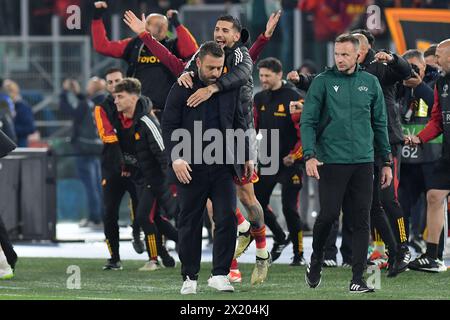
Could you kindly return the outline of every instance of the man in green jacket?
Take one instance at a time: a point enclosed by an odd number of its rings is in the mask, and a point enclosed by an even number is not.
[[[335,66],[317,76],[312,83],[305,100],[301,123],[301,135],[307,175],[319,180],[320,213],[316,220],[313,231],[313,253],[307,269],[305,280],[312,289],[320,285],[322,264],[324,257],[324,246],[332,225],[339,217],[344,194],[348,190],[352,198],[353,246],[353,277],[349,287],[351,293],[373,292],[373,288],[368,287],[363,278],[366,262],[369,239],[369,216],[372,200],[374,169],[374,153],[383,157],[383,167],[380,181],[382,189],[390,185],[392,178],[390,146],[388,138],[386,108],[381,87],[376,77],[359,69],[357,62],[359,46],[358,39],[351,35],[339,35],[335,42]]]

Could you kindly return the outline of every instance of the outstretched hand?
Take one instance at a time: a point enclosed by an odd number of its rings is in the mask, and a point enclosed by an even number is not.
[[[266,29],[264,35],[268,38],[270,38],[272,36],[275,29],[278,23],[281,16],[281,10],[278,10],[278,11],[271,14],[266,25]]]
[[[147,30],[145,28],[146,23],[145,14],[142,14],[142,16],[140,20],[132,11],[128,10],[127,10],[124,15],[123,21],[127,24],[130,29],[137,34],[139,34]]]

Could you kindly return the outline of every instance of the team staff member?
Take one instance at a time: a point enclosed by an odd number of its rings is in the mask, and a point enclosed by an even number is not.
[[[271,195],[277,183],[282,183],[281,197],[282,201],[282,210],[285,217],[293,246],[293,260],[291,265],[295,266],[306,264],[303,255],[303,237],[298,205],[299,194],[302,186],[302,174],[300,163],[302,156],[302,151],[300,139],[299,114],[290,114],[289,107],[292,102],[299,102],[302,98],[298,91],[291,85],[282,80],[283,75],[281,62],[275,58],[262,59],[258,64],[260,82],[264,90],[256,94],[254,98],[255,122],[255,128],[267,134],[266,139],[268,146],[268,154],[272,154],[271,138],[272,130],[277,130],[279,134],[279,140],[274,142],[279,144],[278,162],[281,167],[275,175],[259,175],[259,181],[254,183],[256,196],[264,210],[264,219],[267,226],[271,229],[274,236],[274,241],[278,243],[285,243],[285,233],[278,223],[274,214],[271,210],[269,204]],[[259,168],[265,167],[261,162]],[[271,259],[276,260],[279,255]]]
[[[151,102],[147,97],[141,96],[141,88],[139,80],[131,78],[125,78],[114,87],[114,95],[121,126],[118,132],[118,137],[121,149],[132,160],[129,173],[131,178],[136,185],[139,199],[136,214],[136,218],[145,233],[147,248],[150,259],[140,270],[145,271],[152,271],[160,268],[157,260],[162,244],[158,235],[158,230],[176,243],[178,239],[177,232],[168,221],[162,219],[158,214],[156,200],[170,216],[176,216],[177,204],[172,200],[165,176],[167,164],[160,129],[156,117],[151,114]]]
[[[100,54],[125,60],[128,64],[127,76],[137,78],[142,82],[143,94],[151,99],[154,105],[154,110],[158,117],[161,118],[161,111],[164,107],[167,95],[172,85],[177,80],[167,67],[161,63],[143,43],[139,37],[129,38],[117,41],[112,41],[108,40],[102,19],[102,15],[108,7],[105,1],[95,2],[95,8],[94,17],[91,27],[94,49]],[[178,57],[182,59],[190,58],[196,51],[198,47],[195,40],[186,28],[178,22],[177,15],[174,11],[167,12],[177,30],[177,39],[167,39],[168,27],[168,21],[165,16],[158,14],[152,14],[147,17],[146,22],[146,30],[171,52]]]
[[[177,180],[177,187],[180,210],[178,223],[179,229],[179,256],[182,263],[181,271],[184,281],[180,294],[196,294],[198,274],[200,268],[203,215],[208,197],[213,202],[215,227],[213,245],[213,267],[208,285],[220,291],[235,291],[227,277],[234,252],[237,228],[236,217],[236,188],[233,181],[233,175],[242,176],[241,166],[235,161],[233,165],[227,165],[224,158],[218,163],[207,164],[203,158],[201,164],[193,164],[191,159],[184,159],[179,155],[171,154],[178,142],[172,140],[173,133],[180,128],[188,131],[194,137],[194,122],[201,122],[203,130],[212,129],[220,130],[225,138],[225,130],[234,129],[247,129],[239,101],[239,90],[232,90],[214,95],[211,99],[202,102],[195,108],[190,108],[188,102],[189,97],[197,90],[205,87],[216,82],[221,75],[225,59],[224,50],[215,42],[211,41],[203,44],[196,59],[199,74],[193,80],[193,88],[186,88],[175,84],[168,97],[165,114],[163,118],[163,132],[164,142],[167,148],[166,152]],[[245,155],[245,172],[248,178],[253,171],[253,163],[248,160],[248,146],[246,142]],[[235,150],[235,146],[224,146],[223,154],[237,159],[236,155],[230,149]],[[194,149],[196,142],[191,141],[190,148]],[[202,154],[205,146],[202,142]],[[186,150],[182,153],[186,157]]]
[[[209,99],[218,93],[238,89],[240,90],[240,101],[248,129],[254,129],[254,116],[252,99],[253,85],[252,73],[253,63],[247,48],[249,40],[248,31],[242,28],[239,20],[229,15],[218,17],[214,32],[214,41],[220,45],[225,52],[225,63],[222,76],[214,83],[199,89],[190,96],[187,102],[188,106],[195,108],[201,103]],[[238,198],[246,209],[250,223],[245,230],[239,224],[239,237],[234,257],[238,258],[248,247],[253,239],[255,239],[257,249],[254,273],[259,274],[252,278],[262,282],[266,278],[270,258],[265,239],[266,235],[263,210],[255,195],[253,183],[259,178],[254,172],[250,179],[236,180]],[[191,62],[187,67],[185,73],[179,77],[178,82],[187,88],[192,88],[192,76],[198,73],[196,65],[191,58]],[[232,263],[230,270],[237,269],[236,262]],[[255,155],[255,147],[252,143],[251,150]],[[238,216],[239,221],[245,220],[242,215]]]
[[[392,277],[406,270],[411,257],[407,243],[406,230],[403,215],[403,211],[398,201],[398,190],[402,140],[403,135],[400,120],[400,111],[395,102],[396,94],[396,84],[409,77],[410,77],[411,69],[408,62],[400,56],[388,52],[382,51],[375,53],[372,49],[366,36],[362,34],[353,34],[359,41],[360,48],[358,61],[363,69],[377,77],[382,88],[387,110],[389,139],[394,158],[393,165],[394,183],[385,189],[381,189],[378,182],[382,169],[382,159],[376,157],[374,165],[374,176],[373,197],[371,211],[371,225],[374,229],[376,249],[378,244],[382,249],[384,245],[381,239],[389,246],[389,257],[387,263],[389,267],[388,276]],[[378,254],[373,254],[371,261],[376,260]],[[353,201],[350,196],[346,203]]]
[[[235,258],[239,257],[250,244],[253,239],[256,239],[257,251],[259,257],[266,258],[268,255],[266,248],[264,222],[262,209],[254,193],[253,187],[249,181],[240,181],[238,184],[238,196],[248,211],[249,220],[253,223],[248,222],[239,210],[237,210],[238,228],[240,234],[237,248]],[[184,71],[186,63],[179,59],[152,37],[149,33],[145,31],[145,22],[143,18],[139,20],[132,11],[127,11],[124,16],[124,20],[129,27],[139,36],[149,49],[177,76]],[[280,18],[281,12],[276,12],[271,15],[267,22],[265,32],[259,35],[257,39],[248,52],[253,63],[255,63],[263,49],[270,39],[275,29]],[[228,73],[228,78],[232,79],[231,84],[239,83],[243,74],[245,79],[251,73],[247,60],[247,55],[244,54],[241,61],[231,61],[233,50],[226,50],[226,55],[228,55],[228,68],[224,69],[224,73]],[[221,45],[225,42],[229,48],[236,47],[236,52],[240,52],[240,46],[236,46],[236,41],[232,38],[237,35],[234,26],[235,22],[232,17],[228,17],[217,23],[227,26],[227,28],[216,28],[215,34],[215,38]],[[242,282],[241,274],[238,268],[237,260],[234,258],[230,270],[229,278],[233,282]],[[278,257],[289,241],[283,237],[283,242],[275,243],[271,253],[273,257]],[[243,105],[248,106],[249,101],[248,88],[246,88],[245,93],[242,97]],[[252,109],[245,108],[249,114],[246,118],[252,128],[253,114]],[[248,35],[246,32],[241,32],[243,39],[247,39]],[[265,270],[261,268],[261,274],[265,274]],[[245,86],[252,88],[251,83]],[[253,181],[258,180],[255,174]],[[239,29],[240,27],[236,20],[236,25]],[[247,51],[241,46],[244,53]]]
[[[444,224],[444,204],[450,191],[450,100],[449,96],[450,76],[450,39],[446,39],[439,44],[436,50],[436,56],[438,64],[444,74],[437,79],[434,91],[434,103],[431,118],[424,129],[416,136],[408,136],[405,143],[415,146],[429,141],[435,138],[442,133],[443,137],[441,158],[437,162],[434,168],[430,185],[430,189],[427,193],[427,227],[428,231],[427,242],[427,251],[409,264],[409,268],[419,271],[434,272],[439,272],[440,266],[438,259],[438,246],[440,237]]]
[[[359,44],[358,39],[351,35],[346,34],[338,36],[335,42],[334,54],[336,66],[322,73],[314,79],[307,93],[301,120],[301,136],[307,175],[319,179],[319,193],[321,210],[314,225],[313,234],[313,252],[305,277],[307,283],[312,289],[320,285],[325,243],[333,224],[339,216],[345,192],[348,191],[352,199],[353,243],[353,277],[349,287],[350,292],[360,293],[373,291],[363,280],[369,241],[369,216],[372,200],[374,165],[374,148],[382,155],[384,163],[381,175],[381,184],[384,189],[391,183],[392,175],[390,156],[390,149],[387,132],[386,110],[380,85],[375,77],[361,70],[357,64]]]
[[[128,192],[130,196],[130,205],[133,234],[133,247],[137,253],[143,253],[145,249],[144,244],[140,238],[140,228],[136,220],[134,215],[136,211],[138,199],[134,183],[126,175],[126,162],[120,147],[118,138],[114,128],[119,126],[117,108],[114,102],[113,92],[115,85],[122,81],[123,77],[122,71],[117,68],[112,68],[106,72],[106,86],[108,93],[104,101],[96,105],[94,111],[95,120],[99,136],[102,140],[104,144],[101,161],[102,173],[103,200],[105,209],[104,222],[104,230],[106,241],[111,257],[104,266],[104,270],[118,270],[122,269],[119,251],[119,227],[118,223],[120,204],[125,193]]]

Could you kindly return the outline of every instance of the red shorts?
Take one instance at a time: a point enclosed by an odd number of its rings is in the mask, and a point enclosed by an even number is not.
[[[250,179],[248,179],[245,177],[241,178],[241,180],[240,181],[238,177],[234,177],[234,181],[236,185],[241,186],[251,183],[255,183],[259,181],[259,177],[256,172],[257,171],[254,171]]]

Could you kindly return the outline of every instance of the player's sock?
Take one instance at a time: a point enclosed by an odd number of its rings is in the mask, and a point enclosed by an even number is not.
[[[427,243],[427,250],[426,252],[427,256],[431,258],[436,260],[438,255],[438,244],[431,243]]]
[[[268,257],[268,253],[266,245],[266,228],[264,224],[262,227],[258,228],[253,228],[253,226],[250,230],[251,234],[255,240],[256,246],[256,256],[260,258],[265,259]]]
[[[237,259],[233,259],[230,267],[230,271],[237,271],[239,268],[238,264]]]
[[[241,212],[239,208],[238,207],[236,211],[236,215],[238,222],[238,231],[241,233],[245,233],[249,230],[250,226],[250,224],[245,218]]]

